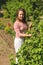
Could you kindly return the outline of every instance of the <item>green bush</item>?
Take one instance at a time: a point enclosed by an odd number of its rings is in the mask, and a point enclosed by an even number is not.
[[[3,14],[4,18],[9,18],[10,16],[7,10],[4,10]]]
[[[42,0],[41,1],[40,3],[40,0],[9,0],[6,2],[6,6],[5,9],[7,9],[7,10],[10,15],[12,21],[15,21],[16,15],[16,13],[17,9],[21,7],[25,9],[27,14],[27,21],[29,16],[29,15],[34,16],[35,12],[34,13],[35,10],[39,11],[35,13],[38,13],[42,15],[41,11],[42,13],[43,10],[42,5],[42,3],[43,5]]]
[[[8,26],[7,25],[4,29],[4,30],[13,36],[15,36],[15,34],[14,30],[13,30]]]
[[[0,22],[0,29],[4,29],[5,26],[2,25],[1,20]]]
[[[10,61],[10,65],[14,65],[15,64],[14,60],[15,61],[14,59],[14,55],[12,54],[9,55]]]
[[[37,25],[37,27],[33,26],[30,32],[29,30],[27,33],[32,33],[32,37],[30,38],[25,38],[25,40],[22,46],[17,55],[19,63],[17,64],[20,65],[43,65],[43,21],[42,21],[37,24],[33,24],[36,25]]]

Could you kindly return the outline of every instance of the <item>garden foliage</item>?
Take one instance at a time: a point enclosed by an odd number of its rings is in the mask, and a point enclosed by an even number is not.
[[[26,13],[27,17],[27,21],[29,17],[30,16],[34,16],[34,14],[37,15],[36,13],[39,13],[41,16],[43,13],[43,1],[41,0],[42,1],[38,0],[7,0],[6,4],[5,9],[7,9],[8,12],[12,21],[15,21],[16,15],[16,11],[19,10],[17,9],[21,7],[25,9],[27,14]],[[36,16],[35,17],[36,19]]]
[[[16,12],[19,7],[21,7],[25,9],[27,14],[26,15],[28,22],[29,20],[29,16],[32,16],[31,20],[32,22],[32,26],[31,30],[29,30],[28,29],[27,34],[31,33],[32,35],[32,37],[28,38],[30,37],[26,37],[22,46],[17,54],[18,60],[18,62],[19,60],[18,65],[43,65],[43,20],[40,21],[39,16],[42,15],[43,12],[42,11],[43,6],[42,8],[42,3],[43,1],[41,0],[42,1],[38,0],[8,0],[8,2],[6,4],[7,8],[6,6],[8,12],[9,12],[11,19],[14,21],[16,17]]]
[[[30,38],[25,38],[25,40],[22,46],[17,55],[19,63],[18,65],[23,65],[21,64],[26,65],[43,65],[43,21],[40,22],[37,24],[38,23],[34,24],[33,22],[33,26],[31,30],[31,31],[26,32],[29,34],[30,32],[32,35],[32,37]]]

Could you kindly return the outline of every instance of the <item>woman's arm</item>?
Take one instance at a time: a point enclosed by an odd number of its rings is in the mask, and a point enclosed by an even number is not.
[[[26,33],[22,34],[24,33],[19,33],[19,36],[22,37],[31,37],[33,35],[31,34],[24,34]]]
[[[18,23],[16,22],[14,25],[14,30],[16,33],[17,34],[21,37],[31,37],[32,35],[31,34],[21,33],[20,30]]]

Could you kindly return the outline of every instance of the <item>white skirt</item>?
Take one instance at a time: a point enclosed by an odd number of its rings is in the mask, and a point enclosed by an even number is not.
[[[23,39],[21,38],[15,38],[14,40],[14,44],[15,52],[17,53],[23,43]]]

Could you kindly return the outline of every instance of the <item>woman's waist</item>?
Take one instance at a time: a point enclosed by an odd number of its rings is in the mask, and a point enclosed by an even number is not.
[[[15,35],[15,39],[24,40],[24,38],[20,37],[16,37]]]

